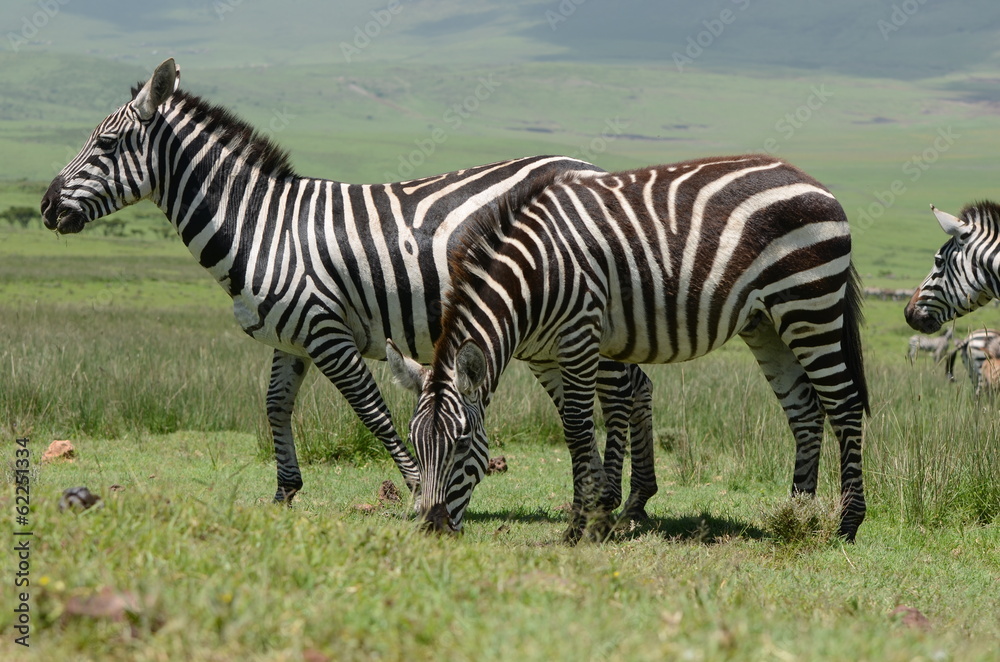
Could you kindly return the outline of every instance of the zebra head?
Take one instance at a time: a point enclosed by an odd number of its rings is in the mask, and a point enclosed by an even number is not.
[[[150,134],[159,117],[157,110],[176,90],[179,82],[179,70],[172,58],[159,65],[150,78],[134,95],[133,99],[110,115],[96,127],[81,150],[52,181],[41,202],[41,211],[46,227],[62,234],[81,232],[86,224],[149,196],[156,184],[151,173],[150,161],[154,156],[150,143]]]
[[[1000,289],[1000,206],[985,202],[965,207],[957,218],[931,206],[940,226],[951,237],[935,255],[933,268],[913,295],[905,309],[906,320],[912,328],[925,333],[935,332],[946,322],[974,311],[998,296]]]
[[[431,369],[403,356],[392,340],[387,340],[387,359],[398,383],[419,395],[410,427],[410,441],[414,449],[421,477],[420,511],[430,529],[442,532],[459,532],[474,488],[484,476],[488,460],[488,444],[483,421],[483,402],[479,392],[486,375],[486,360],[481,350],[473,342],[465,342],[457,352],[454,370],[451,375],[439,376]]]

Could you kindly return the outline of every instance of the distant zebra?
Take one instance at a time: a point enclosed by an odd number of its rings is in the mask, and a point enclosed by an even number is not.
[[[609,522],[597,499],[606,480],[594,442],[593,393],[599,356],[634,362],[679,362],[702,356],[738,335],[748,344],[787,415],[797,445],[793,491],[815,494],[820,446],[827,415],[840,442],[842,505],[840,535],[852,541],[865,515],[861,464],[862,418],[869,405],[859,334],[861,293],[852,263],[849,225],[842,208],[825,187],[792,166],[766,155],[706,159],[612,174],[557,174],[548,188],[535,179],[535,195],[483,213],[479,221],[489,238],[456,253],[453,281],[431,367],[425,370],[390,351],[390,365],[401,382],[421,392],[409,430],[422,476],[424,517],[434,529],[456,529],[453,512],[464,508],[472,492],[452,490],[470,455],[485,461],[485,448],[467,452],[498,379],[512,357],[549,363],[563,375],[563,424],[572,459],[574,498],[567,540],[602,536]]]
[[[946,375],[949,381],[954,381],[954,364],[957,356],[961,356],[974,391],[978,395],[984,385],[983,376],[992,376],[992,365],[1000,362],[1000,331],[989,329],[979,329],[973,331],[965,338],[957,343],[954,350],[949,353],[946,363]]]
[[[949,348],[954,329],[949,326],[941,336],[933,337],[916,334],[910,337],[907,357],[912,364],[919,350],[932,353],[933,357],[935,363],[939,363]]]
[[[292,408],[306,371],[313,362],[339,389],[364,424],[387,448],[411,490],[419,484],[418,468],[392,424],[389,411],[362,357],[383,359],[387,337],[393,337],[415,355],[428,358],[440,328],[440,300],[449,283],[448,256],[467,232],[476,229],[465,221],[473,213],[496,206],[498,199],[518,200],[533,180],[569,170],[596,171],[590,164],[562,157],[534,157],[492,164],[410,182],[376,185],[354,185],[296,176],[285,153],[228,112],[176,89],[180,77],[173,60],[166,60],[133,95],[134,99],[99,124],[81,151],[53,180],[41,203],[45,225],[59,233],[76,233],[87,223],[143,199],[152,199],[166,214],[189,249],[233,299],[234,314],[246,334],[275,348],[267,397],[267,412],[275,447],[278,481],[275,501],[290,501],[302,485],[291,428]],[[656,490],[652,464],[652,433],[647,377],[635,367],[602,361],[599,394],[608,419],[608,472],[621,474],[622,443],[631,425],[633,440],[633,493],[625,510],[641,517],[645,502]],[[561,399],[560,385],[545,374],[547,366],[532,366],[557,404]],[[615,506],[620,499],[620,485],[609,484],[602,501]],[[646,412],[633,408],[633,397]]]
[[[942,229],[952,237],[937,251],[931,271],[914,293],[904,310],[907,322],[913,328],[924,333],[934,333],[945,323],[977,309],[1000,295],[1000,205],[987,201],[965,206],[957,217],[930,206]]]

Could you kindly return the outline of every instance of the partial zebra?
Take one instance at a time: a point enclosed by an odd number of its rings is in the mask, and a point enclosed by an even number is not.
[[[957,343],[955,349],[949,353],[946,363],[946,375],[949,381],[954,381],[954,366],[957,356],[961,356],[964,365],[975,393],[979,395],[983,386],[991,387],[992,383],[984,383],[984,377],[991,377],[995,374],[994,366],[1000,363],[1000,331],[989,329],[976,329],[965,338]]]
[[[226,111],[176,89],[180,78],[173,60],[166,60],[141,88],[133,91],[134,99],[99,124],[79,154],[54,178],[41,203],[45,225],[59,233],[76,233],[91,221],[146,198],[162,209],[194,256],[233,299],[234,314],[246,334],[275,348],[266,409],[273,436],[277,466],[277,501],[290,501],[303,485],[291,428],[292,408],[306,371],[313,362],[340,390],[364,424],[387,448],[411,490],[419,484],[418,468],[392,424],[389,411],[362,357],[384,359],[386,337],[395,337],[411,354],[428,358],[440,328],[440,300],[449,283],[448,257],[472,226],[464,221],[473,213],[497,206],[499,198],[517,201],[533,180],[566,171],[595,172],[590,164],[562,157],[523,158],[403,183],[356,186],[295,175],[285,153]],[[645,502],[656,490],[652,467],[652,424],[648,409],[648,380],[642,372],[610,361],[602,363],[599,394],[608,419],[608,471],[620,473],[623,440],[632,426],[633,462],[648,462],[635,470],[628,511],[641,517]],[[620,487],[610,486],[602,498],[611,505],[620,500]],[[556,403],[561,397],[557,383],[542,379]],[[647,412],[633,408],[633,396]],[[532,368],[544,377],[545,365]]]
[[[909,340],[907,358],[912,363],[919,351],[931,352],[935,363],[939,363],[942,359],[949,348],[954,329],[949,326],[941,336],[932,337],[919,334],[912,335]]]
[[[951,237],[936,253],[932,269],[913,295],[904,310],[905,318],[911,327],[924,333],[934,333],[945,323],[969,313],[997,298],[1000,291],[1000,205],[986,200],[966,206],[957,217],[930,206],[942,230]]]
[[[841,447],[841,536],[853,541],[866,513],[862,477],[862,421],[869,404],[859,334],[861,294],[851,259],[851,241],[845,212],[827,189],[797,169],[769,156],[750,155],[705,159],[614,174],[556,174],[548,187],[538,178],[534,199],[485,212],[477,219],[487,239],[456,253],[452,285],[430,369],[390,354],[390,364],[400,380],[421,393],[411,423],[411,440],[421,467],[424,515],[432,529],[456,529],[452,512],[464,508],[472,490],[453,491],[486,406],[500,375],[513,357],[548,364],[562,375],[564,432],[572,457],[575,496],[566,540],[603,536],[610,520],[598,501],[605,479],[594,441],[593,394],[599,356],[644,363],[685,361],[707,354],[738,334],[750,347],[786,414],[797,445],[792,492],[815,494],[824,420],[828,416]]]

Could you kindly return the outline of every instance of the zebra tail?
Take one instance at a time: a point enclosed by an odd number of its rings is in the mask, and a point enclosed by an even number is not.
[[[842,345],[847,372],[855,384],[865,412],[870,416],[870,407],[868,387],[865,374],[861,340],[860,326],[865,322],[862,310],[862,291],[860,278],[852,261],[849,269],[845,300],[845,307]]]

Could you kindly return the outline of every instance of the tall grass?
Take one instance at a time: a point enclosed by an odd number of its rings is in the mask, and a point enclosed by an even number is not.
[[[8,434],[31,434],[43,438],[82,437],[109,438],[184,430],[253,432],[260,461],[270,461],[272,450],[263,404],[271,350],[243,336],[226,311],[207,307],[144,310],[112,305],[101,308],[39,304],[0,309],[4,319],[0,331],[0,419]],[[873,412],[867,423],[864,460],[869,507],[886,511],[909,524],[988,523],[1000,516],[1000,433],[993,399],[973,397],[967,382],[946,383],[940,370],[925,360],[912,367],[892,357],[868,356]],[[665,461],[659,480],[694,485],[721,479],[735,490],[776,483],[790,487],[795,448],[783,414],[748,352],[737,342],[705,358],[684,365],[652,366],[657,452]],[[294,422],[300,458],[306,464],[334,460],[379,460],[386,455],[330,383],[313,369],[299,396]],[[561,431],[554,407],[526,369],[517,363],[508,370],[486,421],[494,447],[525,440],[562,447]],[[404,436],[415,398],[394,384],[381,363],[372,368]],[[838,449],[835,437],[828,431],[822,453],[820,494],[830,499],[839,494]]]
[[[52,306],[40,305],[3,310],[4,321],[0,331],[0,360],[3,388],[0,392],[0,415],[4,424],[17,432],[54,436],[116,437],[135,432],[170,432],[182,429],[213,430],[247,429],[262,412],[261,378],[266,368],[267,350],[242,335],[237,327],[216,309],[139,310],[110,306],[99,309],[69,305]]]

